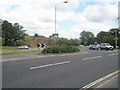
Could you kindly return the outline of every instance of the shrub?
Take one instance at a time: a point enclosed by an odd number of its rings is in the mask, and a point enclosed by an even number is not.
[[[45,54],[46,53],[64,53],[71,52],[69,53],[74,52],[78,52],[80,49],[78,47],[74,46],[69,46],[63,45],[65,46],[60,46],[54,45],[56,46],[52,46],[44,49],[44,50],[41,52]]]

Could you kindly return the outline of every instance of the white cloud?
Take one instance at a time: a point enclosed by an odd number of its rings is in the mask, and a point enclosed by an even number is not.
[[[36,33],[40,34],[41,35],[48,36],[53,33],[54,33],[54,21],[55,13],[54,8],[56,3],[63,2],[65,1],[63,0],[2,0],[0,4],[0,18],[4,20],[7,20],[13,23],[17,22],[24,26],[27,31],[28,34],[33,35]],[[69,31],[69,32],[65,30],[61,30],[59,29],[59,32],[61,37],[72,38],[78,38],[81,31],[85,29],[85,30],[89,30],[95,34],[100,30],[108,31],[111,27],[106,24],[110,22],[110,21],[114,21],[118,14],[117,9],[117,5],[108,3],[100,4],[100,3],[93,5],[85,5],[86,7],[84,11],[82,12],[77,12],[71,11],[75,8],[78,8],[79,4],[80,6],[80,1],[83,1],[81,0],[67,0],[70,1],[66,4],[64,4],[64,3],[58,6],[57,7],[57,22],[63,22],[65,21],[70,22],[74,22],[79,24],[73,26]],[[15,5],[17,5],[19,6],[13,9],[10,9],[10,8]],[[57,24],[57,28],[59,28],[59,24],[58,26]]]
[[[96,5],[89,5],[85,10],[83,14],[84,14],[84,15],[89,21],[94,22],[106,22],[115,20],[115,19],[118,15],[118,6],[116,5],[112,5],[108,3],[100,3]]]

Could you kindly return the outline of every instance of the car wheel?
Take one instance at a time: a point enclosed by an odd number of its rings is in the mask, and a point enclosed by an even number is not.
[[[104,49],[107,51],[108,51],[108,48]]]

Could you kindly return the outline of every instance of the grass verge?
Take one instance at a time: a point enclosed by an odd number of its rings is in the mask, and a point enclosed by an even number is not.
[[[0,55],[13,55],[18,54],[31,53],[36,52],[40,53],[42,51],[22,51],[20,52],[10,52],[4,53],[0,53]]]

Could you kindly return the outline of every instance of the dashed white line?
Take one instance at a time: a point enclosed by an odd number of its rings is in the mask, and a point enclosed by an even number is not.
[[[29,68],[32,69],[30,70],[41,68],[52,66],[65,64],[72,62],[70,61],[65,61],[67,62],[62,62],[58,63],[50,64],[39,66]]]
[[[93,59],[103,57],[101,56],[95,56],[97,57],[92,57],[88,59]]]
[[[103,57],[101,56],[96,56],[96,57],[84,58],[83,60],[93,59]]]
[[[85,58],[82,60],[86,60],[90,58]]]
[[[116,54],[111,54],[108,56],[118,55],[118,53],[114,53]]]

